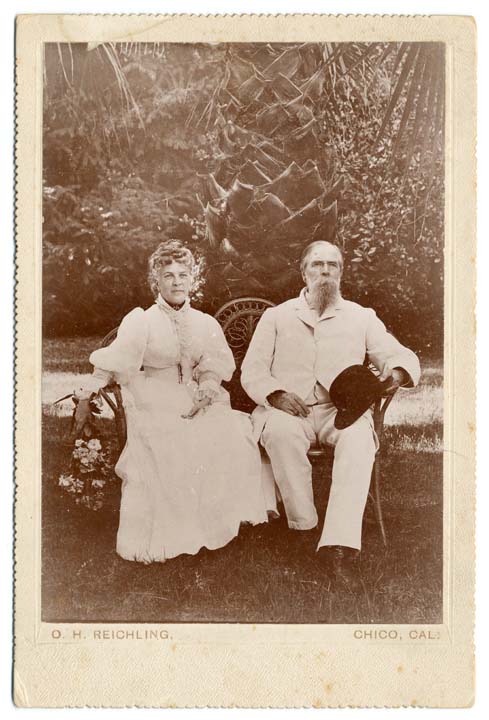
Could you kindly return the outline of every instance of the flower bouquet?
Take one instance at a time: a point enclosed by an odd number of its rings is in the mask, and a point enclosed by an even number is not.
[[[101,441],[96,438],[86,439],[76,439],[71,458],[71,472],[67,474],[61,474],[58,481],[58,485],[75,498],[75,502],[97,511],[104,505],[104,490],[106,483],[111,479],[110,465],[107,452],[103,451]]]

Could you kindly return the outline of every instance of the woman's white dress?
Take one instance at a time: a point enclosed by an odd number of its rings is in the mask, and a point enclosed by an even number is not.
[[[188,301],[182,310],[175,311],[160,298],[146,311],[137,307],[122,320],[117,337],[109,347],[94,351],[90,358],[100,385],[105,384],[111,375],[122,385],[127,423],[127,443],[114,470],[123,480],[117,551],[124,559],[148,562],[163,561],[183,553],[195,554],[203,547],[214,549],[224,546],[238,534],[241,522],[259,523],[267,521],[267,509],[260,478],[260,454],[252,435],[252,426],[248,415],[231,409],[228,394],[220,385],[221,380],[230,380],[235,366],[233,357],[220,326],[214,318],[190,307]],[[190,420],[181,417],[191,409],[196,393],[208,393],[215,397],[211,405]]]

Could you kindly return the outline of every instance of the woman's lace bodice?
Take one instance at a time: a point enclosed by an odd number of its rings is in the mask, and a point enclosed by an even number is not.
[[[100,370],[111,375],[121,384],[127,384],[131,376],[138,372],[142,366],[146,368],[161,369],[179,366],[183,382],[194,380],[200,381],[203,375],[211,375],[219,382],[230,379],[235,367],[234,358],[218,322],[211,316],[194,309],[187,305],[179,311],[169,310],[156,304],[145,311],[141,308],[134,309],[122,320],[116,339],[107,347],[91,352],[90,361],[95,367],[100,377]],[[177,315],[183,311],[182,316]]]

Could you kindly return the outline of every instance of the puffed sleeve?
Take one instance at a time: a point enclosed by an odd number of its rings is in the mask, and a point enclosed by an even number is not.
[[[204,321],[206,325],[205,330],[203,353],[194,371],[195,377],[201,387],[205,384],[219,385],[223,379],[226,381],[230,380],[234,371],[235,367],[234,357],[228,345],[222,329],[217,320],[209,315],[204,315]]]
[[[107,347],[96,350],[90,355],[90,362],[95,368],[94,375],[99,375],[103,372],[108,373],[121,385],[127,384],[131,376],[139,371],[143,362],[143,358],[147,342],[148,326],[145,311],[141,308],[136,308],[124,317],[119,327],[115,340]]]
[[[419,361],[414,352],[404,346],[392,335],[388,333],[385,326],[372,309],[368,309],[369,315],[367,327],[367,352],[369,360],[382,372],[386,363],[392,368],[399,367],[405,370],[410,377],[406,387],[412,387],[418,384],[420,376],[420,366]]]

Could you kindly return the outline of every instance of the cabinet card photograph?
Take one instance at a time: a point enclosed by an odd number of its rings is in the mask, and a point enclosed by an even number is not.
[[[437,17],[24,15],[17,18],[17,282],[15,703],[20,706],[276,707],[467,706],[473,703],[475,162],[475,27],[471,18]]]

